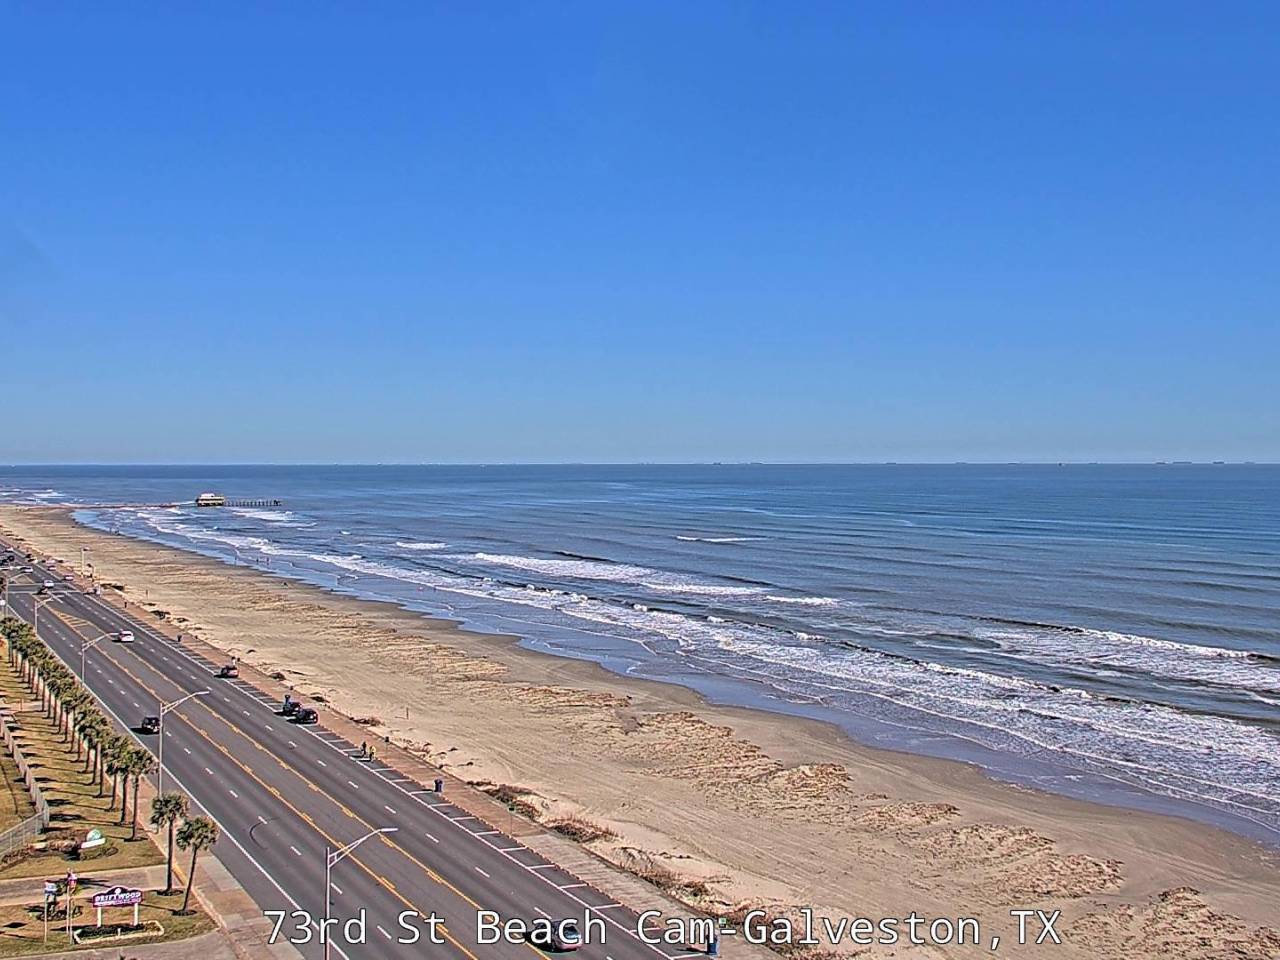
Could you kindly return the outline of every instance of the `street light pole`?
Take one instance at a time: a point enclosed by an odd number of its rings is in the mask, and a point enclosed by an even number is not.
[[[43,599],[35,598],[33,605],[32,628],[38,639],[38,615],[40,607],[54,601],[55,597],[51,596]]]
[[[80,680],[83,685],[85,680],[86,666],[86,654],[88,649],[96,645],[111,636],[111,633],[105,633],[97,637],[83,642],[81,647],[80,656]]]
[[[163,757],[164,735],[163,725],[164,717],[170,710],[193,698],[209,694],[211,692],[207,689],[188,694],[172,702],[161,702],[159,716],[158,733],[159,737],[157,779],[158,777],[157,796],[163,795],[163,780],[164,770]]]
[[[325,871],[325,913],[323,929],[324,955],[324,960],[330,960],[330,939],[331,931],[329,922],[332,908],[331,901],[331,873],[334,866],[361,844],[372,837],[381,834],[395,833],[399,829],[395,827],[383,827],[372,831],[353,842],[335,851],[326,846],[325,851],[326,856]]]

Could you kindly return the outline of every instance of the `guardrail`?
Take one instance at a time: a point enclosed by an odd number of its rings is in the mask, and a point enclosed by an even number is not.
[[[10,719],[6,717],[0,720],[0,730],[3,740],[20,772],[32,799],[37,813],[0,834],[0,857],[6,856],[13,851],[29,844],[38,837],[48,828],[50,821],[50,810],[36,779],[10,728]]]

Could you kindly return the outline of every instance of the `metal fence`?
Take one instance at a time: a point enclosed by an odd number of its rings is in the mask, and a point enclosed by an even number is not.
[[[24,755],[18,746],[6,717],[0,721],[0,730],[4,743],[15,762],[31,796],[36,811],[34,815],[0,834],[0,857],[6,856],[15,850],[27,846],[47,829],[50,821],[50,812],[48,804]]]

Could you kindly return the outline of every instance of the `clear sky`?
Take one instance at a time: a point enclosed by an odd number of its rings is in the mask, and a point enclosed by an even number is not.
[[[685,2],[134,4],[0,2],[0,379],[6,399],[0,462],[1280,459],[1280,7],[1273,3],[875,3]]]

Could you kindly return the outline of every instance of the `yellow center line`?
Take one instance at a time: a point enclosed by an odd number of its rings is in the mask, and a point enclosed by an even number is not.
[[[372,824],[359,816],[292,766],[281,760],[253,739],[233,722],[220,715],[197,698],[189,702],[205,710],[252,746],[337,806],[345,816],[369,829],[376,829]],[[309,825],[337,850],[344,845],[314,823],[312,818],[297,808],[275,788],[266,783],[249,767],[187,718],[178,715],[196,733],[226,756],[248,776],[274,796],[293,813]],[[482,909],[478,903],[408,851],[388,840],[385,835],[381,838],[385,844],[415,865],[434,881],[448,889],[476,910]],[[390,881],[375,872],[354,855],[349,855],[361,868],[407,907],[421,914],[421,910],[403,896]],[[104,655],[136,683],[159,701],[163,700],[160,694],[112,656],[104,651]],[[473,960],[478,960],[467,947],[446,933],[446,938]],[[172,679],[163,675],[143,658],[138,658],[149,670],[168,683],[175,683]],[[541,957],[542,953],[526,943],[527,947]],[[78,631],[68,626],[76,636],[86,639]],[[56,611],[50,611],[57,620],[62,618]]]

